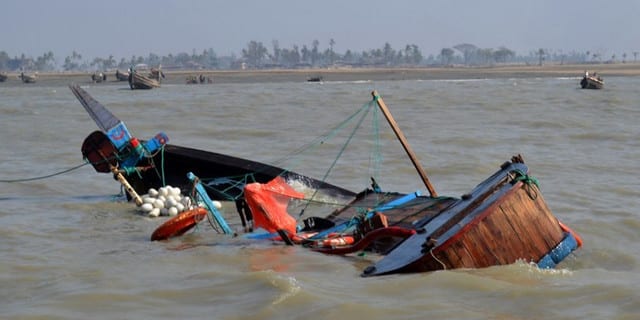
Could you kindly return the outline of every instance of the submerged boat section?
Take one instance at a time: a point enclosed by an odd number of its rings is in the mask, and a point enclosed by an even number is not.
[[[402,243],[382,259],[364,271],[363,276],[372,276],[393,273],[416,272],[461,268],[479,268],[513,263],[519,260],[538,263],[571,233],[564,231],[560,223],[550,211],[535,180],[528,176],[528,169],[520,157],[514,157],[515,161],[504,164],[500,170],[479,185],[470,193],[464,196],[434,218],[425,219],[415,224],[417,233]]]

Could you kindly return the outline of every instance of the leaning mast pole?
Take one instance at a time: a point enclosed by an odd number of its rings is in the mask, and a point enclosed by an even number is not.
[[[377,91],[372,91],[372,95],[377,104],[392,128],[396,136],[399,140],[425,185],[431,196],[432,197],[437,197],[437,193],[429,180],[426,173],[418,161],[416,156],[407,141],[406,138],[384,102],[380,96],[378,95]]]

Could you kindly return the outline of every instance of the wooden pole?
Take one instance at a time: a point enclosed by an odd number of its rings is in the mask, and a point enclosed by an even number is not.
[[[111,171],[114,175],[117,180],[123,185],[125,189],[133,199],[137,206],[141,206],[143,203],[142,199],[135,190],[129,183],[121,172],[119,172],[117,168],[108,161],[106,157],[100,149],[96,151],[103,157],[104,161],[108,164]]]
[[[373,90],[372,95],[377,104],[383,113],[388,122],[391,126],[393,130],[413,164],[430,194],[432,198],[433,197],[437,197],[437,194],[434,188],[431,184],[428,178],[426,173],[419,163],[415,154],[409,145],[407,140],[402,131],[401,131],[386,105],[382,99],[375,90],[374,92]]]

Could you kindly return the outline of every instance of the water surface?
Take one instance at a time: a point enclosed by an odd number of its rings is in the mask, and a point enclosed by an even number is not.
[[[490,175],[514,154],[522,154],[554,214],[581,235],[586,245],[553,270],[542,271],[525,263],[474,270],[459,270],[361,279],[360,274],[374,256],[335,257],[268,243],[257,243],[216,234],[205,222],[187,236],[164,242],[149,242],[149,236],[165,219],[138,216],[132,204],[121,201],[119,184],[109,175],[99,174],[83,162],[80,147],[85,137],[97,128],[64,82],[0,86],[0,180],[0,275],[0,319],[315,319],[356,318],[381,319],[632,319],[640,317],[640,233],[639,126],[640,77],[611,77],[603,91],[578,90],[578,78],[550,78],[392,81],[240,83],[187,86],[173,83],[150,91],[129,91],[125,83],[85,84],[86,91],[120,117],[137,137],[146,139],[163,130],[173,143],[275,164],[357,191],[367,187],[373,175],[384,189],[404,192],[427,191],[385,122],[378,127],[367,119],[339,160],[336,153],[352,133],[345,129],[338,138],[296,153],[371,101],[371,90],[380,91],[440,195],[461,196]],[[234,206],[225,203],[222,211],[233,224],[238,225]],[[374,135],[376,127],[382,132],[378,141]]]

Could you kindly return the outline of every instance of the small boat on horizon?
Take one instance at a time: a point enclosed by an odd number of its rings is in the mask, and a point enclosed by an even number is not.
[[[19,77],[23,82],[24,83],[34,83],[37,81],[38,77],[38,72],[34,72],[36,73],[30,75],[23,72],[22,71]]]
[[[602,89],[604,85],[604,80],[594,72],[593,74],[589,74],[589,72],[585,70],[585,73],[581,81],[580,80],[580,85],[582,89]]]
[[[198,84],[213,83],[213,82],[210,76],[206,76],[203,74],[199,74],[198,76],[194,75],[190,75],[186,77],[186,84]]]
[[[165,77],[159,66],[159,68],[152,68],[146,75],[141,72],[144,72],[144,68],[132,68],[129,73],[129,77],[128,79],[131,90],[138,89],[149,89],[156,88],[160,87],[161,79]]]
[[[95,83],[100,83],[107,80],[107,76],[105,73],[101,72],[94,72],[91,76],[92,81]]]
[[[118,70],[116,70],[115,76],[118,81],[127,81],[129,80],[130,68],[129,71],[125,72],[121,72]]]

